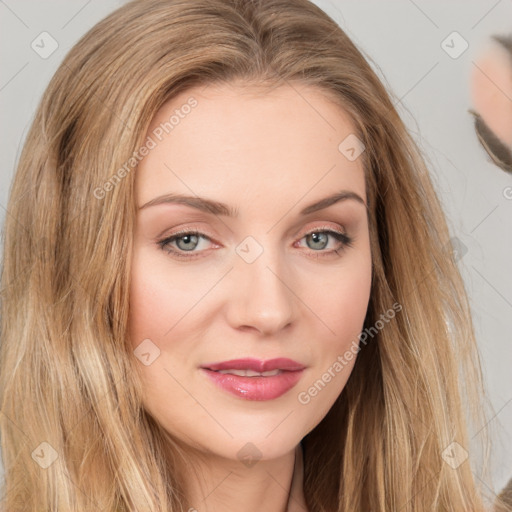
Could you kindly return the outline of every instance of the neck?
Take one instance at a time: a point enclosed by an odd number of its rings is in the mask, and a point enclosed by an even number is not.
[[[185,510],[205,512],[259,512],[263,510],[270,512],[307,512],[303,491],[303,455],[300,443],[295,449],[279,458],[270,460],[259,460],[255,464],[246,466],[237,461],[209,454],[191,458],[181,474],[185,482],[186,505]]]

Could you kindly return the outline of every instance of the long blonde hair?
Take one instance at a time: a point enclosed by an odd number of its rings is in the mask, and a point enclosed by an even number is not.
[[[482,377],[468,301],[444,216],[422,156],[395,109],[389,95],[366,59],[329,15],[307,0],[135,0],[121,7],[90,30],[68,53],[46,90],[26,140],[10,194],[1,282],[0,423],[5,480],[4,501],[7,512],[149,510],[162,512],[187,510],[176,464],[181,456],[170,435],[143,410],[139,365],[127,342],[130,270],[135,213],[134,194],[135,161],[125,166],[145,141],[147,129],[157,110],[177,93],[197,85],[238,81],[270,87],[293,82],[317,87],[348,112],[366,149],[362,155],[366,177],[373,265],[372,289],[365,326],[369,330],[395,302],[403,309],[362,348],[348,383],[324,420],[304,438],[304,492],[310,512],[389,511],[415,512],[484,510],[481,491],[475,483],[469,459],[457,466],[447,463],[445,454],[475,453],[474,442],[485,438],[485,430],[471,441],[467,427],[484,425]],[[168,449],[176,458],[162,456]]]

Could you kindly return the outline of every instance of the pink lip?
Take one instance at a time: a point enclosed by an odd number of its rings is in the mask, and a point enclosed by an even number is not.
[[[201,368],[209,369],[214,371],[221,370],[237,369],[238,370],[252,370],[261,373],[267,371],[271,371],[276,369],[292,371],[301,370],[305,368],[305,366],[295,361],[288,358],[277,358],[264,361],[262,360],[251,358],[244,358],[202,365]]]
[[[274,399],[284,394],[298,383],[305,367],[299,363],[287,358],[279,358],[265,361],[249,358],[205,365],[200,368],[214,383],[226,391],[238,397],[250,400],[261,401]],[[279,375],[264,377],[244,377],[235,375],[218,373],[218,370],[229,370],[227,369],[252,370],[258,372],[270,371],[278,369],[283,371]]]

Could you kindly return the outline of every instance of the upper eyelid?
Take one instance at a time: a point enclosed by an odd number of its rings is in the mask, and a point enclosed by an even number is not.
[[[173,238],[179,238],[188,234],[192,234],[202,236],[200,237],[206,238],[213,242],[215,241],[215,237],[210,235],[202,229],[193,227],[177,231],[165,236],[159,237],[160,240],[165,240]],[[348,235],[344,230],[344,228],[339,229],[329,226],[322,226],[311,228],[303,232],[299,239],[301,239],[309,234],[316,232],[324,232],[331,231],[342,234],[348,236]]]
[[[334,210],[330,213],[325,210],[318,212],[308,213],[304,218],[292,221],[291,225],[284,230],[284,237],[297,236],[304,226],[318,222],[324,224],[329,223],[335,226],[327,226],[327,229],[341,230],[344,235],[348,231],[354,230],[358,231],[367,217],[367,214],[363,215],[361,211],[349,208],[348,210]],[[214,240],[218,231],[228,230],[227,236],[234,239],[235,234],[232,228],[227,224],[222,221],[220,226],[215,219],[205,217],[197,212],[193,214],[186,213],[182,216],[178,215],[176,220],[181,219],[183,222],[173,228],[178,229],[185,225],[187,231],[200,231]],[[171,233],[172,227],[168,227],[154,236],[154,239],[162,239],[166,233]],[[355,201],[347,201],[348,206],[352,206]],[[267,231],[267,233],[274,229],[275,225]],[[337,204],[345,204],[344,200],[343,202]],[[319,229],[314,227],[311,229]]]

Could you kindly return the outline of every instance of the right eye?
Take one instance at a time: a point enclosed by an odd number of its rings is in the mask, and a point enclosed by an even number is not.
[[[164,251],[170,254],[176,255],[179,258],[194,258],[196,254],[189,256],[183,253],[192,253],[203,252],[194,250],[200,245],[200,239],[211,240],[208,236],[197,231],[182,231],[176,233],[157,242],[158,246]]]

